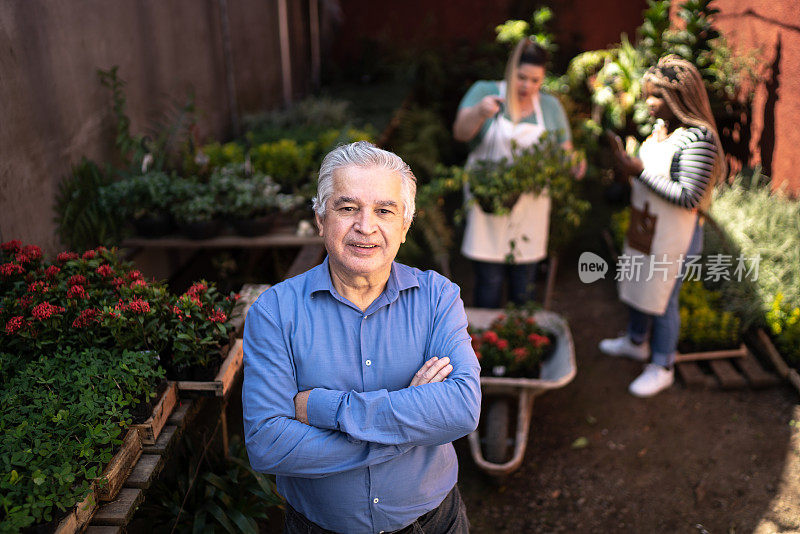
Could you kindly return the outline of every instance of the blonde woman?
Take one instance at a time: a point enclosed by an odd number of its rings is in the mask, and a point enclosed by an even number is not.
[[[714,184],[725,175],[726,168],[720,142],[703,80],[694,65],[674,54],[662,58],[646,72],[643,81],[646,102],[651,114],[657,121],[653,133],[641,146],[639,157],[629,157],[619,142],[612,144],[619,168],[631,178],[631,222],[623,253],[633,268],[619,282],[620,299],[629,305],[630,312],[627,333],[620,337],[601,341],[599,349],[609,355],[626,357],[647,363],[642,373],[628,386],[631,394],[641,397],[653,396],[674,383],[674,364],[680,328],[678,297],[682,281],[681,266],[702,251],[702,215],[710,206]]]
[[[455,140],[470,143],[471,150],[466,165],[468,169],[480,160],[513,160],[515,147],[525,148],[538,143],[545,132],[550,132],[565,149],[572,149],[571,134],[566,114],[557,98],[541,90],[545,78],[548,53],[535,42],[526,38],[516,46],[507,63],[505,81],[477,81],[468,91],[460,103],[453,130]],[[486,213],[475,203],[469,206],[461,254],[474,261],[475,279],[474,306],[496,308],[501,306],[503,282],[508,280],[509,300],[519,305],[532,300],[537,262],[546,257],[549,225],[550,201],[546,194],[523,194],[507,216]]]

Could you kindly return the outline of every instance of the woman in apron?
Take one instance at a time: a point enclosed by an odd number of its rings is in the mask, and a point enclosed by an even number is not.
[[[691,63],[675,55],[669,55],[659,60],[658,64],[647,71],[643,79],[644,92],[650,113],[657,121],[653,133],[641,146],[638,158],[629,157],[618,142],[612,144],[616,161],[622,171],[633,178],[631,185],[631,220],[622,255],[628,268],[618,274],[620,299],[629,306],[630,313],[627,333],[621,337],[601,340],[599,349],[608,355],[626,357],[647,363],[642,374],[629,385],[630,394],[647,398],[671,386],[674,381],[674,364],[680,328],[678,297],[683,275],[681,267],[702,252],[702,216],[711,204],[713,185],[726,173],[723,153],[706,91],[700,74]]]
[[[505,81],[477,81],[469,90],[460,103],[453,129],[455,140],[470,143],[471,149],[465,168],[469,169],[481,160],[500,161],[514,159],[513,147],[526,148],[536,144],[546,131],[551,133],[565,149],[572,150],[571,133],[565,112],[557,98],[540,90],[545,77],[548,53],[534,41],[526,38],[517,45],[509,58]],[[485,213],[476,202],[468,203],[465,233],[461,250],[463,255],[473,261],[475,276],[474,306],[496,309],[501,306],[503,282],[508,281],[509,300],[519,305],[532,300],[537,262],[546,257],[550,207],[550,200],[546,193],[538,194],[522,194],[507,216]],[[464,187],[467,200],[471,198],[469,187]]]

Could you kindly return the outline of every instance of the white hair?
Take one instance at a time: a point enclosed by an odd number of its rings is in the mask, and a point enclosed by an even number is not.
[[[323,160],[320,169],[317,190],[317,196],[312,199],[313,208],[317,215],[324,218],[327,202],[333,193],[333,176],[335,171],[350,166],[366,167],[377,166],[401,174],[401,191],[404,210],[404,224],[409,225],[413,218],[415,210],[416,178],[408,165],[398,156],[392,152],[381,149],[366,141],[359,141],[350,144],[339,146],[327,154]]]

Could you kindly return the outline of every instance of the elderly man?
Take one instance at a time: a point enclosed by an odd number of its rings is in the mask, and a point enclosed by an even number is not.
[[[245,436],[250,462],[256,470],[277,474],[278,491],[287,499],[286,532],[326,532],[359,533],[399,532],[454,533],[468,532],[466,513],[457,488],[457,458],[451,442],[477,428],[480,404],[479,366],[467,332],[467,321],[457,286],[433,271],[422,272],[393,261],[413,219],[416,184],[410,168],[397,156],[363,141],[334,149],[323,161],[313,210],[329,256],[321,265],[270,288],[251,307],[245,323],[243,397]]]

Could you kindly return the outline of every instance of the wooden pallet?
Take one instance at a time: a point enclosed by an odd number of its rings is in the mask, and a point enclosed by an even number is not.
[[[156,479],[166,463],[169,454],[177,443],[181,434],[199,410],[199,405],[204,399],[183,400],[168,418],[154,444],[142,446],[141,453],[134,467],[124,481],[123,487],[112,501],[105,503],[97,509],[86,532],[88,534],[111,534],[123,532],[125,527],[131,520],[144,498],[145,492]]]
[[[137,429],[143,445],[148,445],[153,444],[158,437],[167,420],[175,408],[178,402],[178,388],[176,382],[170,382],[167,388],[154,408],[152,415],[143,423],[132,425],[132,427]]]
[[[780,382],[778,376],[771,372],[766,370],[745,345],[741,345],[738,349],[680,354],[676,355],[676,368],[684,383],[690,387],[718,387],[722,389],[762,388],[772,386]]]

